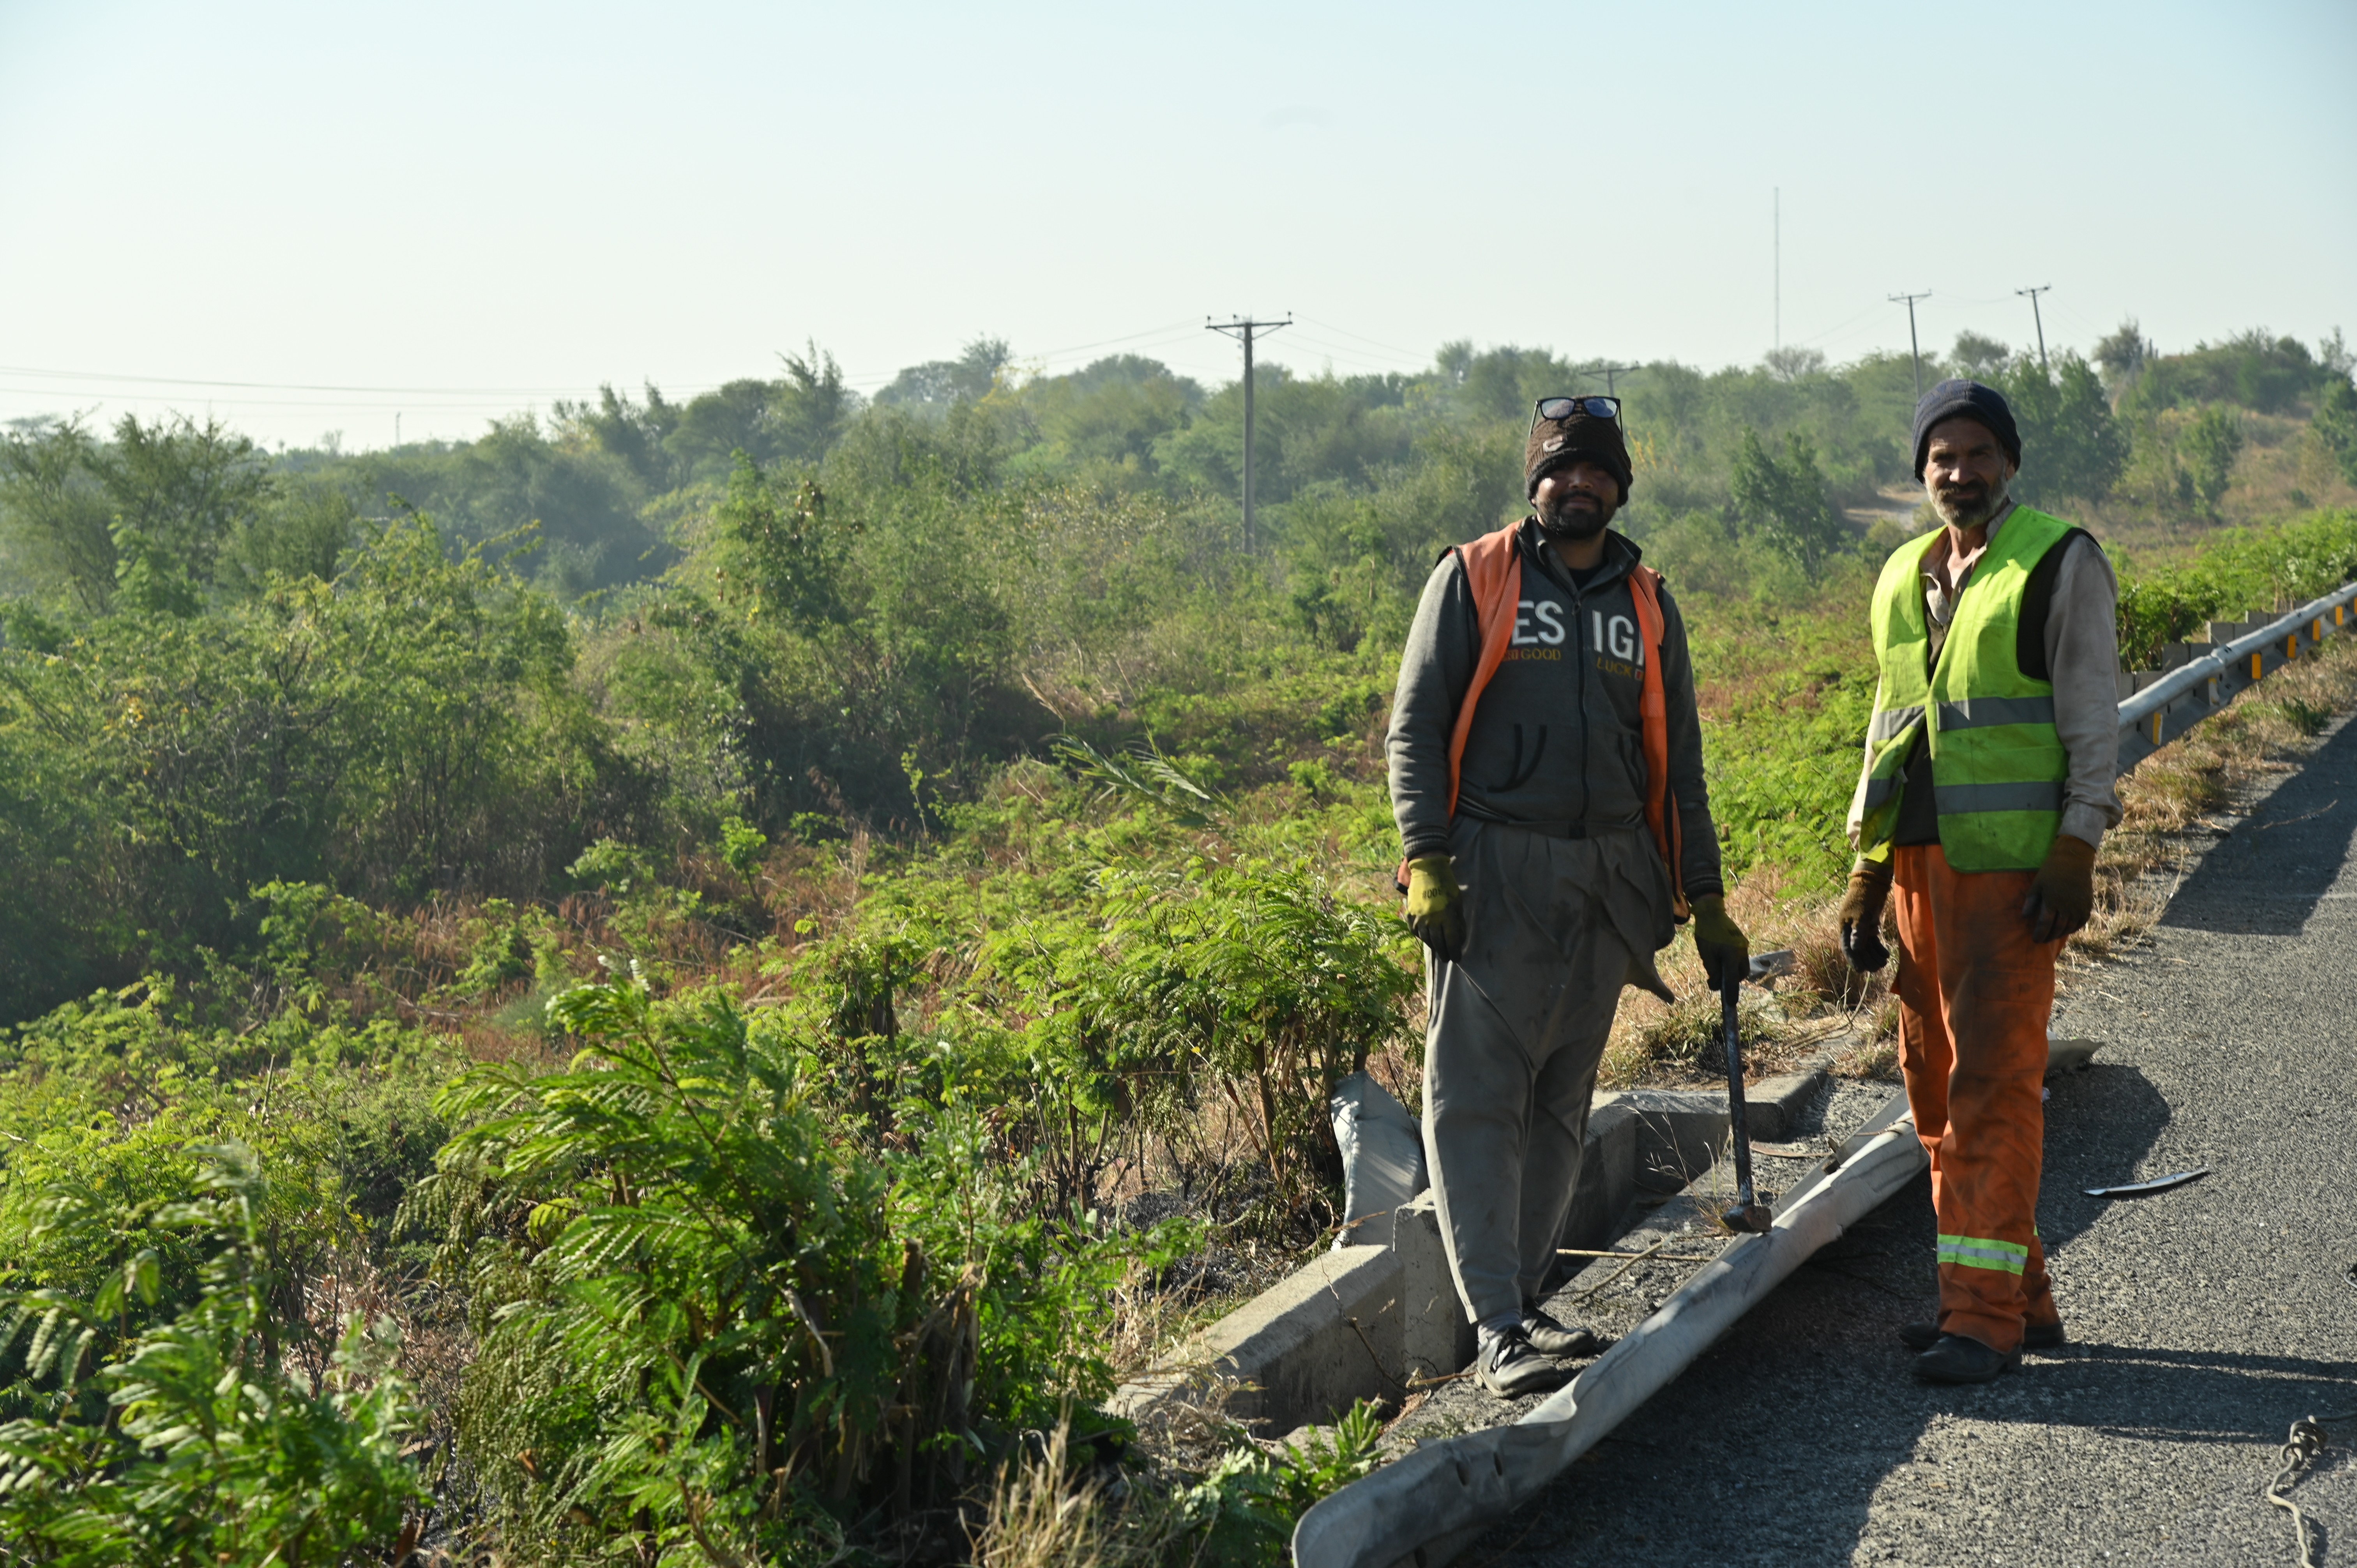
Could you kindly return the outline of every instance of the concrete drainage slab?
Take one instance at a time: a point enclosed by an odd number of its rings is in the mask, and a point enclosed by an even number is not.
[[[1318,1254],[1282,1282],[1202,1331],[1151,1373],[1122,1387],[1109,1403],[1112,1412],[1149,1426],[1175,1409],[1200,1402],[1212,1385],[1231,1387],[1224,1412],[1269,1437],[1331,1420],[1359,1399],[1380,1399],[1397,1406],[1469,1365],[1475,1342],[1450,1279],[1429,1191],[1388,1214],[1365,1216],[1351,1233],[1365,1241]],[[1728,1133],[1726,1096],[1705,1091],[1634,1090],[1598,1096],[1590,1118],[1581,1176],[1560,1245],[1600,1250],[1631,1231],[1690,1219],[1681,1195],[1697,1174],[1711,1170]],[[1833,1082],[1823,1067],[1752,1085],[1745,1102],[1755,1139],[1768,1144],[1818,1135]]]

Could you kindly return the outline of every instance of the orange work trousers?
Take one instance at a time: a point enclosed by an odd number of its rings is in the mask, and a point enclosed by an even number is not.
[[[2042,1158],[2042,1088],[2059,941],[2035,942],[2021,909],[2035,875],[2029,871],[1961,873],[1951,869],[1940,845],[1895,847],[1895,913],[1900,941],[1895,990],[1900,1003],[1900,1064],[1921,1140],[1929,1153],[1938,1230],[1939,1326],[2008,1354],[2018,1350],[2026,1324],[2059,1321],[2035,1220]]]

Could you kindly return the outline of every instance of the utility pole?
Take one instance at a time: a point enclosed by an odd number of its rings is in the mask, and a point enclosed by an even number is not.
[[[396,449],[401,446],[402,413],[396,412],[396,430],[395,446]]]
[[[1243,481],[1243,547],[1248,555],[1256,550],[1254,485],[1254,347],[1256,334],[1265,334],[1293,324],[1290,312],[1285,320],[1265,322],[1241,318],[1222,324],[1207,321],[1207,328],[1234,337],[1242,342],[1243,353],[1244,435]]]
[[[1781,349],[1781,188],[1775,188],[1772,240],[1774,297],[1771,345],[1772,349]]]
[[[2042,316],[2039,307],[2038,295],[2050,291],[2050,285],[2015,290],[2017,295],[2026,295],[2032,302],[2034,321],[2036,325],[2042,373],[2048,371],[2047,353],[2042,332]]]
[[[1612,377],[1619,375],[1627,375],[1633,371],[1641,371],[1646,366],[1588,366],[1586,371],[1581,371],[1578,375],[1598,375],[1605,378],[1605,395],[1609,399],[1616,399],[1620,394],[1612,385]]]
[[[1920,349],[1916,329],[1915,303],[1921,299],[1930,296],[1931,290],[1920,293],[1894,295],[1887,297],[1893,302],[1903,302],[1907,306],[1910,321],[1910,345],[1916,400],[1920,403],[1921,398]]]
[[[1644,368],[1640,365],[1628,365],[1624,366],[1608,364],[1593,368],[1581,373],[1587,374],[1604,374],[1608,382],[1608,396],[1617,396],[1615,379],[1618,373],[1627,373]]]

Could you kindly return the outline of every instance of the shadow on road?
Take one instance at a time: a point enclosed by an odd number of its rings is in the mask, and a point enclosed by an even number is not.
[[[2082,1188],[2136,1180],[2144,1160],[2173,1117],[2159,1090],[2135,1066],[2103,1062],[2100,1058],[2090,1070],[2059,1077],[2050,1086],[2039,1217],[2040,1234],[2050,1249],[2064,1245],[2088,1229],[2112,1200],[2088,1197]]]
[[[2173,897],[2160,925],[2217,933],[2292,935],[2299,932],[2333,886],[2357,832],[2357,789],[2351,780],[2357,768],[2357,724],[2345,726],[2257,809],[2253,818],[2212,849]]]

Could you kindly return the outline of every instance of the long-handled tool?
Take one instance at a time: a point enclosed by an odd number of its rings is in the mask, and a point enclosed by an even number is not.
[[[1772,1227],[1770,1209],[1756,1200],[1751,1166],[1738,1010],[1742,976],[1731,974],[1722,995],[1722,1019],[1728,1079],[1730,1123],[1738,1190],[1737,1202],[1721,1216],[1722,1223],[1730,1230],[1767,1233]]]

